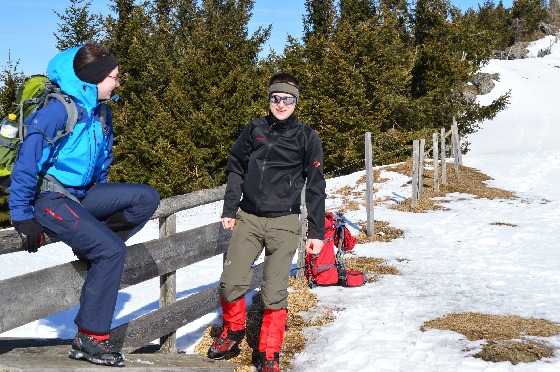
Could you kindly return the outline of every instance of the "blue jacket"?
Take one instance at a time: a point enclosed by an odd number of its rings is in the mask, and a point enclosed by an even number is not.
[[[67,115],[64,105],[54,98],[49,104],[26,118],[27,135],[20,149],[18,157],[12,172],[12,179],[10,188],[9,207],[12,221],[19,221],[33,218],[33,202],[36,196],[39,174],[50,174],[66,187],[69,192],[81,198],[93,184],[107,182],[109,168],[112,161],[113,126],[109,108],[107,107],[107,119],[104,131],[99,116],[99,108],[106,103],[98,103],[97,85],[83,82],[74,74],[73,63],[74,57],[80,47],[74,47],[58,54],[48,63],[48,77],[60,86],[63,92],[73,97],[78,110],[78,121],[72,133],[66,136],[53,147],[48,141],[56,136],[57,131],[64,129]]]

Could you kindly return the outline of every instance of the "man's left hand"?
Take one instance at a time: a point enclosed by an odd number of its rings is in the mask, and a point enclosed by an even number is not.
[[[308,239],[306,245],[306,253],[309,254],[319,254],[323,246],[323,240],[319,239]]]

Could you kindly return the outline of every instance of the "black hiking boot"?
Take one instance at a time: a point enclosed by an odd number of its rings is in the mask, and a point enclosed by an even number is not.
[[[239,350],[239,344],[242,340],[245,334],[245,330],[233,331],[228,330],[228,331],[222,333],[219,337],[215,339],[209,349],[207,354],[208,358],[213,359],[221,359],[225,357],[230,351],[235,352]]]
[[[97,340],[80,332],[79,331],[76,335],[72,344],[72,348],[69,353],[69,357],[73,359],[82,359],[95,364],[111,366],[124,366],[124,356],[119,352],[112,351],[108,340],[102,340],[104,341]]]
[[[279,361],[279,353],[274,352],[274,358],[272,359],[267,359],[266,357],[266,353],[264,352],[260,352],[260,364],[257,368],[257,372],[280,372]]]

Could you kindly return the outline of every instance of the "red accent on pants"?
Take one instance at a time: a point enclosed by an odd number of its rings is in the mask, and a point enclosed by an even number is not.
[[[81,328],[78,328],[78,331],[81,333],[100,341],[103,341],[109,339],[109,334],[96,334],[85,330]]]

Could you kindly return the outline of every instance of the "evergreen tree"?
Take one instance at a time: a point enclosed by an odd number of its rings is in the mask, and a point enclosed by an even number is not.
[[[483,30],[476,31],[472,24],[463,18],[457,8],[453,7],[445,0],[438,1],[420,0],[417,4],[414,20],[414,31],[417,54],[413,74],[412,94],[415,98],[414,105],[416,114],[413,121],[419,129],[425,130],[431,128],[449,127],[453,118],[457,118],[460,135],[471,133],[477,129],[477,121],[485,119],[490,119],[507,105],[509,94],[502,95],[485,107],[465,99],[463,95],[467,82],[472,81],[473,75],[490,57],[489,42],[492,34]]]
[[[134,5],[130,2],[115,1],[119,7],[131,6],[125,22],[111,20],[115,26],[114,49],[127,57],[119,58],[123,101],[116,106],[116,129],[118,133],[116,155],[117,165],[111,180],[131,180],[148,183],[156,187],[164,197],[216,186],[225,182],[224,170],[228,152],[244,125],[257,115],[266,114],[266,79],[271,73],[267,65],[258,63],[258,54],[269,35],[270,28],[257,30],[252,36],[248,35],[247,27],[254,1],[208,0],[201,2],[176,0]]]
[[[303,23],[304,33],[304,41],[307,42],[307,38],[311,37],[318,38],[326,38],[328,39],[333,30],[336,13],[333,0],[306,0],[305,4],[306,12]]]
[[[3,118],[15,109],[14,104],[17,90],[24,77],[23,72],[18,71],[19,61],[12,61],[9,50],[7,63],[0,72],[0,118]]]
[[[516,33],[518,36],[518,41],[529,41],[533,35],[535,31],[537,31],[540,23],[546,19],[546,0],[514,0],[511,9],[513,19],[518,20],[513,24],[516,29]]]
[[[500,0],[495,10],[495,21],[494,25],[496,32],[496,36],[497,40],[496,45],[504,49],[508,46],[513,45],[512,24],[511,10],[504,7],[503,2]]]
[[[59,17],[62,22],[57,24],[58,26],[59,34],[54,33],[57,43],[56,47],[60,50],[64,50],[71,47],[82,45],[88,40],[99,41],[103,38],[103,16],[89,13],[89,8],[91,5],[91,0],[84,2],[87,0],[70,0],[70,6],[68,6],[63,14],[53,11]]]
[[[371,2],[357,1],[340,2],[340,15],[335,18],[332,31],[327,40],[323,33],[308,33],[302,46],[292,41],[281,64],[282,71],[292,72],[302,80],[302,99],[299,109],[299,116],[317,130],[324,144],[326,173],[334,172],[343,163],[347,172],[363,167],[363,137],[365,132],[372,132],[375,138],[389,128],[400,125],[407,108],[407,93],[409,89],[412,54],[404,43],[402,14],[393,3],[381,4],[378,8]],[[389,153],[385,147],[377,153]],[[308,14],[307,20],[318,18]],[[322,8],[323,13],[331,12]],[[308,30],[316,30],[308,25]]]
[[[18,70],[19,61],[14,61],[11,59],[10,52],[8,52],[8,59],[7,63],[0,72],[0,119],[6,116],[15,109],[14,103],[17,89],[23,80],[23,72],[19,71]],[[0,195],[0,227],[6,227],[10,225],[10,219],[8,207],[8,194],[3,191]]]
[[[374,15],[375,11],[375,6],[372,1],[368,0],[339,0],[339,13],[340,11],[339,23],[345,22],[358,24],[362,22],[366,22],[370,17]]]
[[[475,32],[483,31],[491,37],[485,38],[484,42],[492,49],[503,50],[512,45],[513,38],[511,26],[512,24],[511,18],[509,10],[505,9],[501,0],[496,7],[492,0],[486,0],[483,5],[479,5],[478,13],[472,12],[472,14],[465,14],[465,18],[471,17],[477,20],[474,23],[476,28]]]
[[[560,2],[557,0],[550,0],[549,3],[547,10],[546,22],[553,25],[558,28],[560,27]]]

